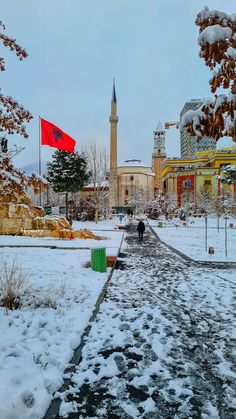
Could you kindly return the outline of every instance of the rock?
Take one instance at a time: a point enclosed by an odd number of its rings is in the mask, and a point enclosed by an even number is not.
[[[0,234],[11,235],[19,234],[21,233],[23,221],[20,218],[18,219],[2,218],[1,223],[1,227]]]
[[[43,208],[39,206],[35,206],[31,205],[30,207],[33,212],[34,212],[36,218],[37,217],[41,217],[45,215],[44,209]]]
[[[72,229],[68,221],[63,217],[54,217],[47,216],[43,217],[36,217],[33,221],[33,228],[36,229],[56,230],[60,231],[61,230],[63,229],[72,230]]]
[[[72,236],[72,231],[70,230],[62,229],[64,230],[60,230],[59,233],[59,238],[66,239],[70,239],[74,238]]]
[[[22,236],[37,237],[51,237],[51,230],[39,230],[41,229],[36,230],[32,229],[31,231],[30,229],[28,230],[23,229],[21,230],[21,234]]]
[[[60,231],[52,230],[54,231],[48,230],[43,230],[37,229],[39,230],[31,229],[23,229],[21,230],[21,234],[22,236],[35,237],[45,237],[60,238]]]
[[[43,209],[40,208],[42,207],[38,207],[30,206],[25,204],[13,203],[8,203],[10,204],[6,204],[9,206],[8,217],[12,219],[13,218],[17,218],[32,219],[36,217],[38,214],[43,215],[44,213]]]
[[[33,219],[22,219],[22,229],[31,230],[33,229]]]
[[[101,240],[102,237],[97,236],[87,229],[84,229],[80,231],[73,231],[71,225],[64,217],[60,216],[55,217],[51,216],[44,216],[44,211],[42,207],[27,204],[31,201],[26,194],[19,195],[15,193],[2,195],[4,199],[0,206],[0,235],[19,235],[35,237],[50,237],[66,239],[72,239],[76,238],[87,239]]]
[[[19,194],[13,191],[8,193],[0,194],[0,199],[1,203],[19,203],[29,205],[31,204],[31,201],[28,195],[24,193],[25,194]]]
[[[1,204],[0,207],[0,218],[7,217],[8,217],[8,215],[9,205],[4,203],[5,204]]]
[[[72,238],[89,239],[100,240],[104,239],[102,237],[94,235],[91,231],[85,228],[85,229],[78,231],[76,231],[76,230],[72,232]]]

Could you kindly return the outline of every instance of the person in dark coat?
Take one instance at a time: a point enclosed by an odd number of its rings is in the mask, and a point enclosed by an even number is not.
[[[145,223],[144,225],[143,221],[139,221],[137,229],[139,233],[139,237],[141,240],[142,242],[143,238],[143,234],[145,230]]]

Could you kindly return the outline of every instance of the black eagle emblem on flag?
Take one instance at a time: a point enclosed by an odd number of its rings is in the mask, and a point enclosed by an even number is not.
[[[61,131],[55,128],[54,130],[53,128],[53,136],[56,142],[61,139],[62,135]]]

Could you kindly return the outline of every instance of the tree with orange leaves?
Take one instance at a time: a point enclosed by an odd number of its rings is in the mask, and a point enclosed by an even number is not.
[[[22,170],[15,168],[12,162],[12,158],[22,150],[16,147],[14,150],[8,151],[6,136],[2,136],[0,144],[0,203],[6,199],[6,194],[11,196],[14,194],[23,195],[27,186],[32,186],[35,192],[37,192],[41,186],[42,191],[46,186],[47,182],[42,178],[34,173],[30,176],[26,176]],[[5,96],[0,89],[0,132],[4,132],[6,134],[19,134],[28,139],[28,136],[24,123],[30,121],[33,117],[25,108],[10,96]],[[0,40],[4,46],[14,52],[21,61],[27,57],[27,53],[20,45],[16,43],[16,40],[9,37],[4,33],[5,29],[4,25],[0,20]],[[5,71],[5,61],[3,57],[0,57],[0,71]]]
[[[21,195],[25,194],[25,191],[28,186],[32,186],[35,193],[37,193],[41,186],[41,190],[46,189],[47,181],[40,176],[34,173],[30,176],[26,176],[22,170],[18,169],[13,165],[12,160],[13,156],[19,152],[17,148],[14,154],[14,151],[0,154],[0,204],[6,200],[6,196],[11,196],[16,194]],[[11,200],[8,198],[7,202]]]
[[[29,122],[32,118],[31,113],[27,110],[20,104],[10,96],[5,96],[0,89],[0,132],[4,132],[10,134],[16,133],[21,135],[26,138],[29,138],[25,128],[24,123]],[[14,52],[19,59],[22,60],[26,58],[28,54],[20,45],[16,43],[16,40],[9,37],[4,33],[5,29],[5,25],[0,21],[0,40],[4,46]],[[0,57],[0,71],[5,71],[5,61],[3,57]]]
[[[186,113],[181,121],[180,128],[186,127],[189,133],[194,136],[199,140],[204,136],[218,140],[225,136],[230,136],[236,143],[236,24],[235,15],[231,15],[215,10],[210,10],[206,7],[197,15],[196,24],[199,28],[199,36],[198,41],[200,48],[200,57],[204,59],[205,63],[213,73],[209,82],[210,84],[212,93],[215,93],[219,87],[227,90],[227,94],[215,95],[214,99],[205,100],[204,104],[198,109],[194,111],[192,110]]]

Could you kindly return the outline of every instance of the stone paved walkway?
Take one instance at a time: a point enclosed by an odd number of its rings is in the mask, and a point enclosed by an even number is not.
[[[60,411],[60,417],[70,410],[69,418],[86,418],[121,419],[138,418],[175,419],[179,418],[198,419],[236,419],[236,302],[236,286],[220,277],[220,270],[191,266],[191,262],[185,261],[157,241],[156,237],[147,228],[142,244],[137,238],[136,226],[132,226],[126,235],[125,246],[122,250],[125,254],[123,270],[115,270],[106,296],[83,349],[83,359],[72,378],[73,385],[65,392]]]

